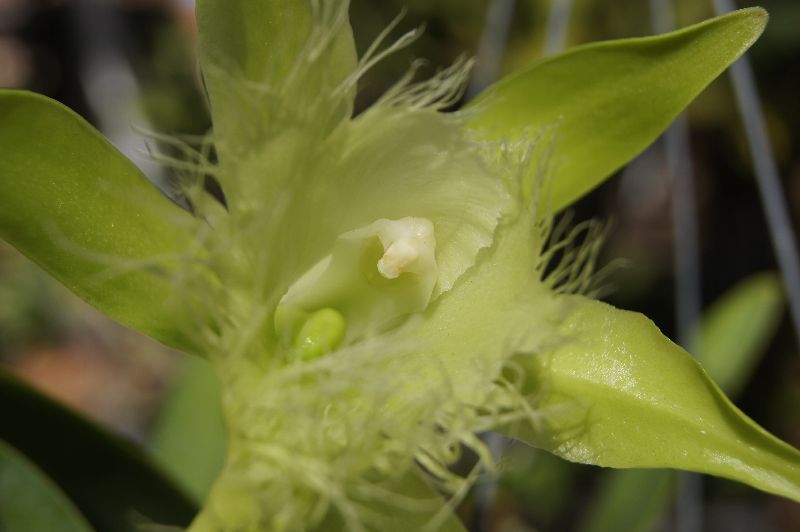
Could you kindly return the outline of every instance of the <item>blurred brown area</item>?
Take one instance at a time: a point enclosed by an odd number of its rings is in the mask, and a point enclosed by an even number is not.
[[[78,299],[5,243],[0,243],[0,364],[47,394],[133,440],[144,441],[147,429],[172,376],[177,359],[175,354],[157,343],[119,325]]]
[[[130,72],[132,102],[153,129],[170,133],[204,134],[210,126],[192,52],[196,32],[191,0],[0,0],[0,87],[30,89],[58,99],[100,126],[105,118],[85,72],[98,45],[114,50],[114,64]],[[0,356],[2,363],[54,396],[133,438],[143,440],[172,374],[175,356],[156,344],[117,325],[81,303],[9,247],[0,247]],[[776,267],[744,137],[727,77],[714,83],[689,109],[701,241],[702,301],[707,304],[748,274]],[[648,314],[668,336],[675,336],[673,253],[674,240],[664,157],[657,149],[647,151],[628,168],[573,206],[576,220],[596,218],[613,220],[606,247],[606,260],[622,256],[627,262],[611,279],[610,303]],[[357,108],[363,109],[406,71],[415,58],[427,58],[427,73],[451,63],[462,54],[476,54],[488,5],[487,0],[352,0],[351,18],[359,51],[363,52],[384,27],[405,8],[407,13],[393,37],[424,23],[425,32],[415,43],[377,65],[362,81]],[[800,4],[797,0],[765,0],[759,3],[771,13],[770,25],[751,53],[770,133],[796,231],[800,215]],[[506,469],[516,477],[500,485],[494,512],[495,530],[572,530],[596,486],[597,470],[577,467],[552,459],[513,452]],[[790,322],[786,319],[738,405],[768,429],[800,447],[800,354]],[[755,515],[759,530],[800,530],[800,506],[714,479],[708,483],[709,530],[732,530],[731,520],[749,524]],[[647,3],[640,0],[575,0],[567,38],[568,45],[651,33]],[[516,6],[501,71],[505,74],[537,60],[542,53],[550,2],[545,0],[519,0]],[[680,0],[675,2],[680,26],[712,16],[711,2]],[[116,30],[109,41],[86,39],[86,33],[112,21]]]

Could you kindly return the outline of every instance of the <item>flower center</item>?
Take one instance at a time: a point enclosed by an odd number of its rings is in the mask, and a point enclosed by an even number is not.
[[[438,278],[438,269],[435,256],[436,244],[433,225],[428,219],[407,217],[396,220],[380,219],[367,226],[344,233],[337,238],[330,255],[326,256],[293,283],[279,303],[274,320],[276,332],[290,349],[303,351],[303,358],[313,358],[335,349],[344,342],[353,341],[372,333],[378,333],[398,324],[404,317],[424,310],[427,306]],[[312,346],[310,350],[301,346]]]
[[[388,279],[396,279],[404,272],[419,273],[424,273],[424,269],[435,265],[434,253],[435,247],[435,240],[433,236],[433,227],[430,221],[420,218],[406,218],[396,221],[390,221],[377,233],[384,247],[384,253],[377,264],[377,268],[381,275]]]

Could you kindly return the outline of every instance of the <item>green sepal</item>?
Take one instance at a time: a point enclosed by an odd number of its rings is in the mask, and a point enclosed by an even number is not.
[[[747,278],[733,287],[716,300],[704,314],[695,333],[704,368],[712,379],[734,400],[746,382],[779,323],[784,302],[780,280],[775,272],[764,272]],[[605,472],[598,494],[582,521],[580,532],[615,532],[619,530],[649,532],[663,516],[674,498],[677,478],[675,471],[624,469]]]
[[[528,380],[525,391],[532,394],[534,405],[544,414],[540,426],[521,426],[511,434],[571,461],[618,468],[673,468],[705,473],[740,481],[762,490],[800,501],[800,452],[771,435],[736,408],[692,357],[661,334],[652,322],[640,314],[620,310],[603,303],[575,296],[568,303],[574,306],[562,324],[563,344],[548,354],[518,356],[513,360],[526,370]]]
[[[471,112],[475,113],[471,125],[491,138],[506,138],[512,141],[554,127],[554,177],[544,197],[545,205],[555,212],[570,204],[598,185],[648,146],[705,87],[744,52],[761,35],[767,20],[767,13],[758,7],[738,11],[660,36],[610,41],[578,47],[559,55],[542,60],[520,73],[511,75],[490,87],[471,104]]]
[[[169,200],[151,184],[139,170],[83,119],[61,104],[43,96],[23,91],[0,91],[0,146],[4,146],[0,161],[0,237],[6,240],[83,299],[107,315],[172,347],[190,349],[190,343],[176,322],[174,285],[171,273],[189,246],[192,217]]]

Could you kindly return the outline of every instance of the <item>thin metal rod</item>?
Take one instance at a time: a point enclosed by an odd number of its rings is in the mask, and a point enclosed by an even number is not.
[[[689,130],[686,118],[682,114],[664,134],[664,144],[668,169],[672,179],[672,221],[674,236],[675,299],[678,341],[685,349],[699,358],[702,354],[698,352],[691,335],[701,314],[701,301],[700,260],[697,215],[689,137]],[[700,532],[704,529],[703,475],[681,472],[675,510],[675,528],[677,532]]]
[[[545,56],[553,55],[561,51],[565,47],[567,31],[571,14],[572,0],[552,0],[547,23],[544,51]]]
[[[149,120],[137,108],[137,103],[141,100],[139,86],[130,64],[123,51],[124,40],[127,29],[124,20],[115,8],[104,0],[75,0],[70,7],[71,19],[80,55],[81,68],[80,77],[90,107],[97,119],[99,128],[112,143],[144,172],[146,176],[158,186],[163,186],[164,172],[160,165],[141,156],[145,146],[142,137],[135,133],[132,124],[148,125]]]
[[[667,170],[671,184],[672,201],[673,253],[675,280],[675,309],[678,341],[688,352],[698,355],[696,347],[693,343],[692,332],[701,314],[701,286],[699,236],[693,166],[691,160],[689,128],[685,115],[680,115],[664,135],[663,140]],[[675,509],[675,530],[679,532],[702,532],[704,519],[703,494],[703,479],[701,475],[682,472],[680,476]],[[675,29],[674,7],[671,0],[650,0],[651,23],[656,33],[664,33]]]
[[[772,149],[768,137],[752,68],[748,56],[744,55],[730,69],[735,95],[744,127],[753,163],[762,204],[767,222],[773,247],[783,279],[796,336],[800,341],[800,264],[794,232]],[[732,0],[713,0],[716,14],[722,14],[736,9]]]
[[[500,69],[501,61],[505,51],[516,2],[512,0],[492,0],[488,7],[486,21],[480,41],[476,59],[476,66],[471,78],[467,93],[467,99],[471,99],[478,95],[485,88],[497,79]]]
[[[701,313],[701,268],[698,223],[694,173],[691,158],[689,127],[685,115],[680,115],[663,136],[667,167],[672,181],[672,221],[674,236],[674,268],[676,280],[675,294],[676,306],[677,337],[680,344],[697,358],[702,357],[693,341],[692,334]]]

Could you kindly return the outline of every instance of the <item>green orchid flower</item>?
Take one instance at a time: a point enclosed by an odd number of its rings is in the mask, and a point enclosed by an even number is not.
[[[492,469],[491,455],[476,434],[492,429],[577,462],[614,467],[678,468],[724,476],[800,502],[800,453],[761,429],[733,406],[690,355],[664,337],[649,319],[590,299],[598,240],[592,225],[568,233],[553,229],[552,216],[604,180],[653,141],[684,107],[757,39],[767,20],[763,9],[746,9],[662,36],[591,44],[545,60],[492,86],[460,112],[442,112],[459,100],[471,64],[465,60],[419,83],[410,72],[369,109],[353,117],[356,83],[373,64],[414,36],[383,46],[384,35],[358,59],[343,0],[198,0],[200,61],[214,124],[210,138],[195,144],[159,136],[187,155],[183,160],[162,159],[183,174],[181,191],[192,213],[171,203],[97,133],[71,111],[43,97],[13,90],[0,93],[0,145],[9,146],[0,158],[0,235],[107,315],[170,346],[208,358],[219,376],[228,437],[226,464],[191,529],[196,532],[283,530],[464,530],[451,510],[483,469]],[[466,447],[480,458],[470,473],[458,474],[451,468]],[[203,183],[209,175],[219,183],[225,198],[208,194]],[[588,231],[588,244],[574,245]]]

